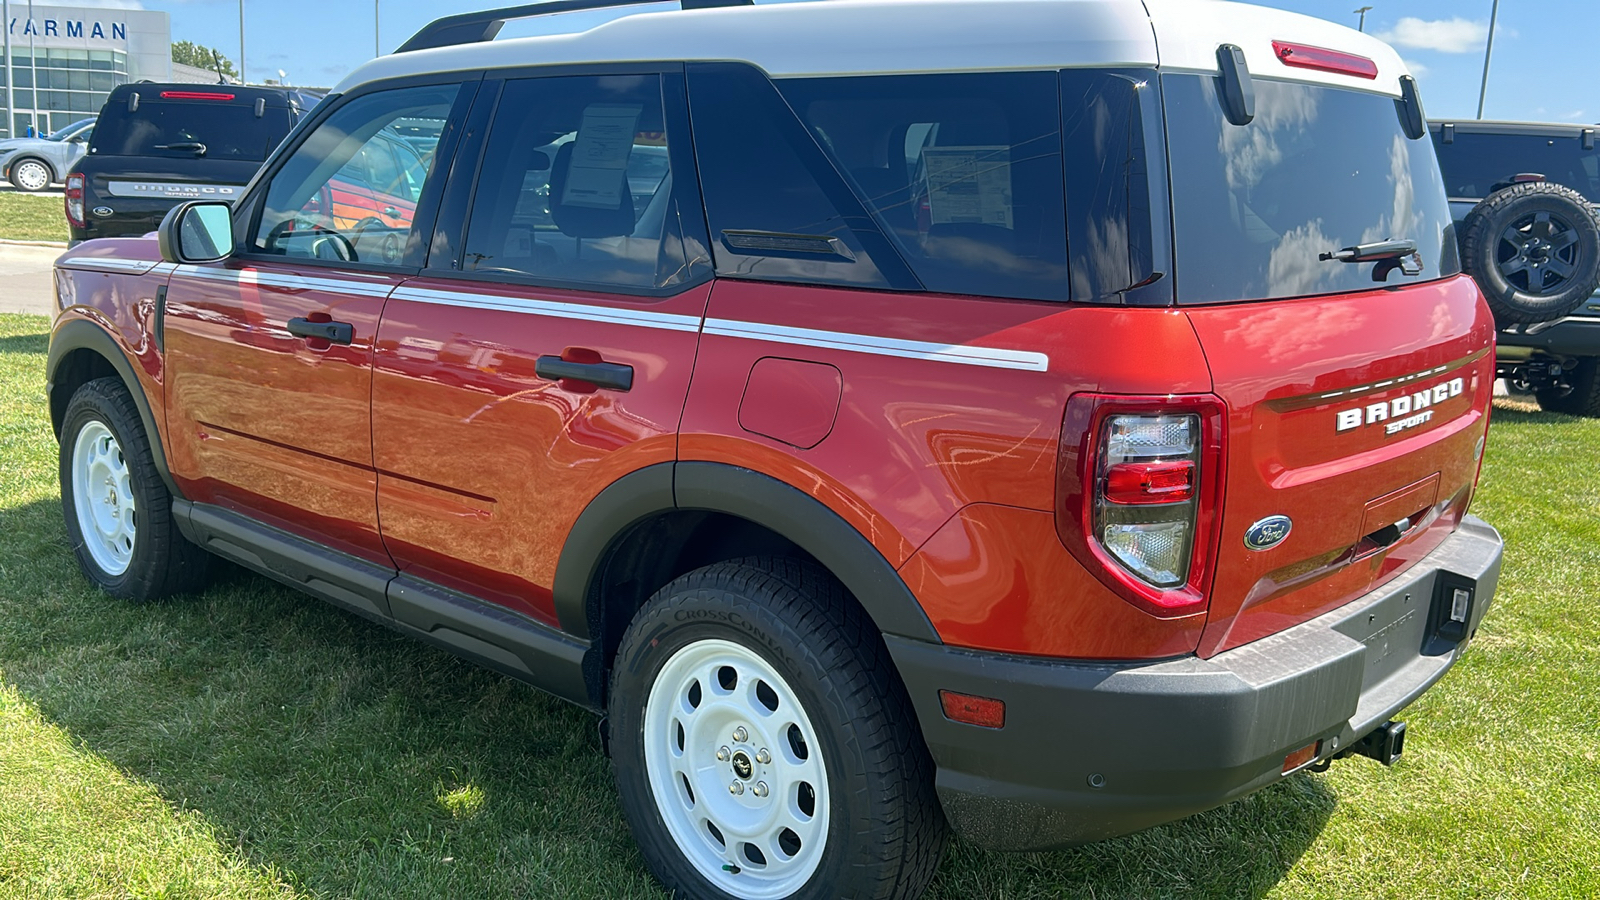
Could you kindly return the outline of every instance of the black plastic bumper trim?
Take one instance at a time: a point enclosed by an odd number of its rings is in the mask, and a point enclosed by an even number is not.
[[[1321,739],[1323,755],[1334,755],[1389,719],[1442,677],[1467,645],[1442,641],[1430,628],[1435,581],[1444,573],[1475,586],[1469,633],[1475,633],[1495,590],[1504,545],[1492,527],[1471,516],[1430,555],[1387,585],[1322,617],[1208,659],[1190,657],[1145,664],[1049,660],[971,651],[886,635],[886,643],[909,690],[937,769],[937,786],[947,817],[958,832],[978,846],[1012,850],[1048,849],[1117,836],[1183,817],[1246,795],[1280,779],[1285,755]],[[981,729],[949,721],[939,711],[940,688],[1000,699],[1007,703],[1005,728]]]

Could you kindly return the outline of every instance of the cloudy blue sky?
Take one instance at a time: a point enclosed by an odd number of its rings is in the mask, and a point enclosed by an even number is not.
[[[1600,0],[1502,0],[1485,116],[1493,118],[1600,122],[1600,98],[1592,72],[1595,35],[1600,35]],[[1293,10],[1354,26],[1358,20],[1351,10],[1370,4],[1366,29],[1393,42],[1418,74],[1430,116],[1469,117],[1475,114],[1492,0],[1256,0],[1264,5]],[[245,0],[246,62],[251,80],[275,77],[282,68],[294,83],[328,86],[374,53],[373,0]],[[169,11],[174,38],[214,46],[233,59],[238,57],[240,0],[62,0],[66,4],[135,7]],[[387,53],[432,17],[508,3],[516,0],[379,0],[381,15],[380,47]],[[565,27],[595,19],[586,14],[566,17]],[[507,33],[532,33],[523,26]],[[11,0],[14,10],[26,0]]]

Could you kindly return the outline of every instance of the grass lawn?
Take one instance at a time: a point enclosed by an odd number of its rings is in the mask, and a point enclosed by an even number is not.
[[[34,241],[68,241],[69,233],[62,200],[59,196],[36,196],[12,192],[2,192],[0,196],[0,239]]]
[[[135,609],[90,590],[65,543],[43,387],[46,321],[0,316],[0,896],[11,898],[599,898],[660,896],[630,840],[591,718],[529,689],[235,569],[204,595]],[[1597,897],[1600,893],[1600,484],[1600,423],[1498,407],[1477,511],[1504,530],[1509,551],[1497,601],[1467,659],[1406,714],[1411,730],[1405,758],[1391,771],[1362,759],[1340,762],[1326,775],[1300,774],[1237,804],[1142,834],[1066,852],[1004,856],[954,844],[929,895],[935,899],[1225,897],[1322,898]]]

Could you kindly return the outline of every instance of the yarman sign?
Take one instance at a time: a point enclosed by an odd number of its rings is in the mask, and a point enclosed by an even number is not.
[[[61,18],[22,19],[14,17],[6,24],[13,39],[32,37],[51,38],[56,37],[127,42],[127,27],[125,22],[108,22],[93,20]]]

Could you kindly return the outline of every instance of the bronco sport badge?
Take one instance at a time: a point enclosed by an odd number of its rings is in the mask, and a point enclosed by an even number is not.
[[[1386,401],[1373,403],[1340,411],[1337,415],[1336,431],[1340,433],[1384,422],[1385,434],[1390,435],[1425,424],[1433,418],[1434,412],[1430,407],[1462,394],[1464,390],[1464,378],[1456,378],[1446,382]]]

